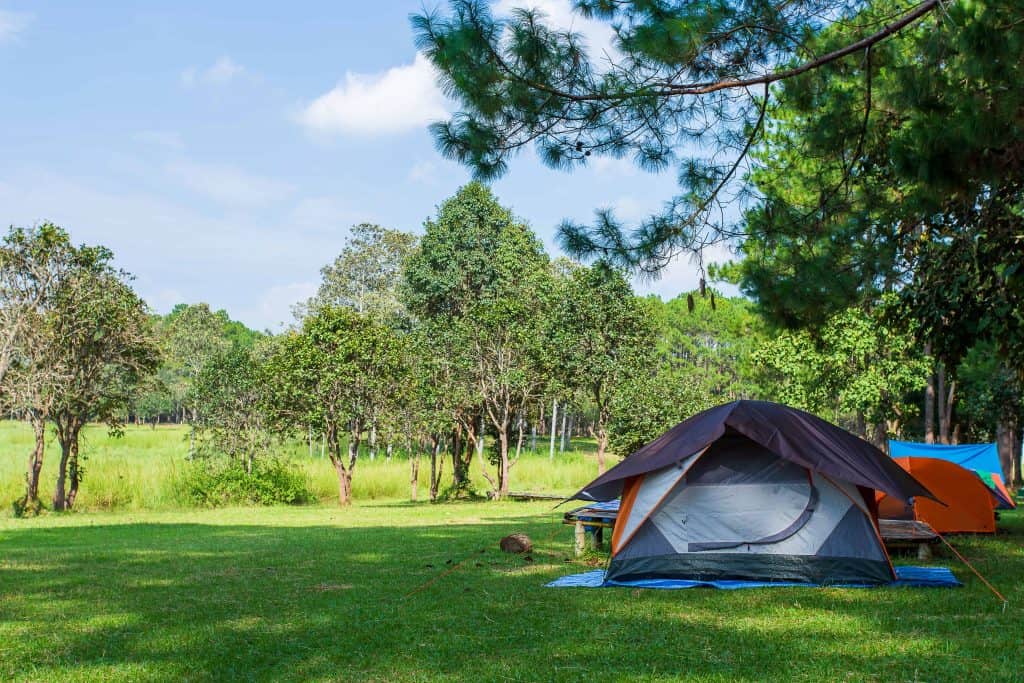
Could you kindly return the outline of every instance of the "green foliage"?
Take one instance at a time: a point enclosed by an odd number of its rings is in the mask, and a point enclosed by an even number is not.
[[[265,366],[266,377],[273,377],[268,418],[272,429],[283,435],[307,432],[322,436],[326,443],[327,454],[337,471],[340,505],[350,501],[352,476],[357,461],[359,442],[375,422],[395,413],[406,385],[407,367],[404,361],[404,338],[394,329],[368,314],[361,314],[347,308],[324,306],[304,321],[301,332],[291,331],[279,339]],[[342,456],[343,437],[347,433],[348,455]]]
[[[622,387],[612,404],[611,445],[615,452],[626,456],[682,420],[701,411],[729,401],[746,398],[764,398],[759,373],[752,360],[752,354],[767,337],[764,325],[748,300],[725,297],[713,290],[694,290],[667,302],[651,297],[646,302],[652,322],[657,326],[657,343],[651,347],[657,354],[655,366],[648,372],[631,377]]]
[[[190,395],[190,402],[198,407],[200,417],[198,426],[206,446],[215,452],[224,454],[251,470],[253,461],[269,452],[271,435],[268,427],[270,410],[270,386],[274,379],[267,375],[265,360],[270,351],[269,344],[261,344],[254,348],[235,346],[208,360],[195,379]]]
[[[921,355],[912,333],[888,323],[883,309],[869,314],[853,308],[833,316],[815,336],[805,330],[783,333],[766,343],[753,354],[753,359],[766,373],[766,383],[781,402],[819,414],[834,421],[840,416],[871,424],[906,421],[914,412],[914,407],[906,402],[907,397],[924,386],[931,371],[931,360]]]
[[[481,439],[480,419],[484,419],[497,438],[493,456],[498,472],[491,480],[492,489],[500,495],[508,491],[509,449],[512,427],[551,382],[555,361],[550,345],[553,321],[551,314],[555,284],[549,261],[538,238],[492,195],[486,186],[476,182],[466,185],[441,205],[436,218],[427,221],[419,249],[406,261],[402,291],[407,307],[429,331],[429,341],[423,340],[440,360],[427,371],[433,378],[445,380],[445,390],[463,399],[460,405],[446,405],[458,427],[468,436],[464,444]],[[460,448],[456,454],[455,488],[462,488],[468,482],[465,472],[472,451]]]
[[[856,58],[835,63],[785,84],[769,114],[768,136],[757,154],[758,166],[749,177],[760,200],[745,216],[744,260],[733,274],[773,320],[789,327],[816,326],[850,305],[874,305],[885,292],[900,292],[904,316],[932,346],[936,355],[952,367],[980,339],[995,342],[1000,354],[1017,373],[1024,372],[1024,276],[1018,266],[1024,201],[1023,127],[1024,27],[1019,21],[1020,2],[996,3],[965,0],[945,5],[942,21],[921,23]],[[822,53],[845,43],[860,29],[839,21],[814,41],[815,50]],[[864,6],[856,24],[881,20],[901,10],[897,3],[877,2]]]
[[[956,369],[957,392],[960,398],[956,408],[956,415],[966,441],[989,442],[996,440],[996,424],[1024,424],[1024,395],[1020,378],[1001,361],[995,344],[991,342],[979,342],[966,353],[964,359]]]
[[[215,457],[194,461],[184,468],[178,486],[182,492],[182,497],[194,505],[202,507],[216,507],[230,505],[257,505],[300,504],[310,501],[312,496],[304,474],[286,460],[279,458],[261,458],[252,462],[248,471],[240,462],[232,458]]]
[[[450,0],[447,13],[425,10],[412,18],[417,45],[438,70],[443,88],[459,102],[460,110],[450,120],[431,127],[438,147],[444,155],[468,166],[482,179],[493,179],[506,172],[511,158],[530,145],[543,162],[558,170],[585,166],[593,154],[630,159],[646,170],[661,171],[675,165],[681,188],[660,212],[628,231],[609,210],[598,212],[593,226],[563,224],[560,241],[572,256],[609,258],[619,264],[657,272],[681,249],[700,251],[706,244],[720,237],[722,209],[736,197],[746,153],[762,132],[771,83],[802,75],[813,78],[828,65],[853,63],[861,51],[850,46],[880,44],[899,26],[911,24],[937,7],[937,0],[927,0],[909,9],[889,6],[876,17],[859,14],[866,4],[807,0],[779,3],[720,0],[688,2],[577,0],[572,5],[583,15],[608,23],[614,47],[600,53],[571,30],[554,30],[540,10],[515,9],[507,19],[495,18],[486,0]],[[819,35],[831,25],[845,28],[832,50],[821,49]],[[956,29],[938,26],[940,32],[956,33]]]
[[[556,375],[572,391],[593,405],[596,415],[595,435],[598,441],[599,469],[603,469],[604,450],[608,446],[610,421],[614,419],[613,406],[631,380],[649,374],[658,362],[655,347],[656,332],[651,301],[638,299],[622,273],[602,262],[588,268],[570,263],[558,289],[554,343],[558,356],[558,371]]]
[[[365,223],[353,227],[341,253],[334,262],[321,269],[322,281],[317,294],[297,309],[296,314],[300,319],[324,306],[349,307],[361,313],[371,313],[390,320],[397,320],[406,316],[398,295],[398,285],[401,279],[403,264],[416,245],[416,237],[412,234]]]

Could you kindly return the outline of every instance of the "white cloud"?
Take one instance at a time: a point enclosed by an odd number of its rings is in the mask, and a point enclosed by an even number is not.
[[[244,73],[246,69],[226,56],[221,56],[210,67],[202,68],[190,67],[181,72],[181,83],[187,87],[192,87],[198,85],[205,85],[214,86],[227,84]]]
[[[427,58],[418,53],[412,64],[394,67],[377,74],[361,74],[347,72],[341,83],[303,107],[297,117],[298,122],[312,131],[320,133],[359,134],[380,134],[399,133],[422,127],[436,120],[445,118],[448,114],[444,98],[437,86],[434,69]]]
[[[13,40],[26,28],[33,18],[31,14],[0,10],[0,43],[7,42]]]
[[[618,177],[627,176],[634,176],[638,174],[640,170],[629,158],[617,158],[609,156],[596,156],[591,158],[588,164],[594,171],[597,175]]]
[[[563,31],[568,30],[582,35],[592,59],[599,60],[606,54],[615,56],[616,52],[613,46],[615,35],[611,25],[607,22],[585,18],[573,10],[570,0],[498,0],[494,6],[494,12],[499,15],[508,15],[514,9],[520,8],[540,10],[547,18],[547,25]]]
[[[286,183],[249,174],[233,166],[213,164],[203,164],[186,161],[177,161],[168,165],[166,169],[170,176],[187,188],[228,207],[237,208],[252,208],[266,206],[286,199],[294,193],[294,187]]]

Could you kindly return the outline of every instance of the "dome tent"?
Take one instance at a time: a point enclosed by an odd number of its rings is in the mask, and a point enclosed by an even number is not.
[[[999,501],[974,470],[967,469],[947,460],[927,457],[902,457],[894,459],[897,463],[942,498],[943,505],[927,499],[916,499],[909,503],[894,499],[885,493],[878,493],[879,516],[885,519],[913,519],[926,522],[938,533],[996,533],[995,509]]]
[[[997,443],[945,445],[889,440],[890,455],[894,458],[935,458],[949,461],[962,467],[976,472],[998,501],[997,509],[1012,509],[1017,506],[1005,485],[1002,466],[999,457]]]
[[[583,500],[608,500],[623,496],[614,531],[607,579],[674,578],[703,580],[736,579],[825,583],[886,583],[896,578],[877,530],[873,506],[875,489],[902,499],[933,495],[896,463],[868,443],[808,413],[771,402],[738,401],[708,410],[689,418],[633,454],[572,496]]]

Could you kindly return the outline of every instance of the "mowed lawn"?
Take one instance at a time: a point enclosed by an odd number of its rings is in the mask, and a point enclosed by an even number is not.
[[[541,503],[454,503],[441,505],[373,502],[342,510],[322,507],[54,515],[32,520],[0,519],[0,681],[150,680],[379,681],[460,680],[494,681],[733,680],[1021,681],[1024,677],[1024,520],[1017,512],[1003,517],[1004,533],[995,538],[960,538],[958,546],[1011,600],[1005,611],[987,589],[953,558],[939,558],[967,583],[964,589],[796,589],[649,591],[625,589],[547,589],[545,581],[589,568],[570,557],[571,529],[559,524],[560,513]],[[528,533],[538,546],[528,558],[500,553],[497,540],[514,530]]]

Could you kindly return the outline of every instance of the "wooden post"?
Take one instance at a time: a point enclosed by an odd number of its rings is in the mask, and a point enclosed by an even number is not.
[[[917,558],[920,560],[931,560],[933,555],[931,545],[928,543],[919,543],[917,550]]]
[[[575,530],[574,535],[575,541],[574,548],[576,557],[581,556],[584,552],[586,545],[586,535],[584,523],[578,519],[575,524]]]

